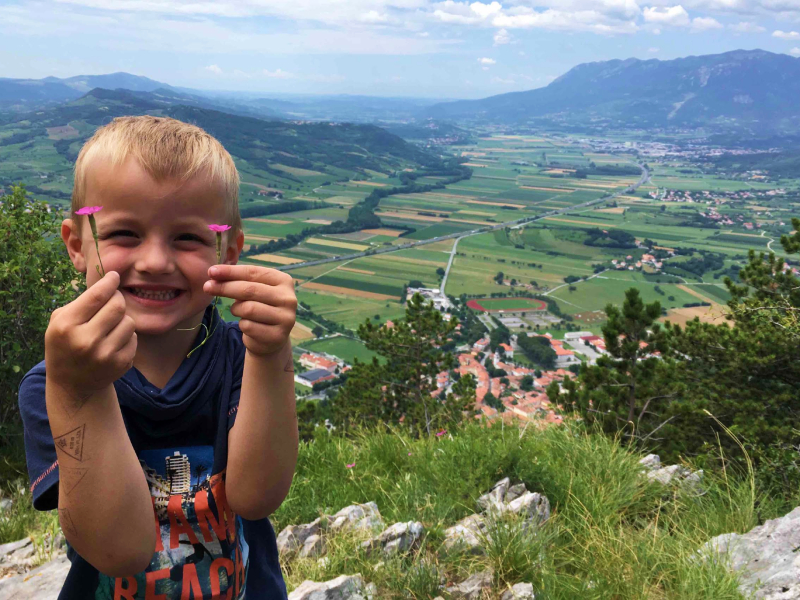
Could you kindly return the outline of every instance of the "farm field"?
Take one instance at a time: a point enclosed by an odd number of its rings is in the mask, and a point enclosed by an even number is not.
[[[334,336],[326,338],[308,341],[301,344],[301,348],[315,352],[325,352],[340,358],[353,365],[356,359],[362,362],[371,362],[373,357],[377,355],[366,347],[363,343],[358,340],[343,336]]]

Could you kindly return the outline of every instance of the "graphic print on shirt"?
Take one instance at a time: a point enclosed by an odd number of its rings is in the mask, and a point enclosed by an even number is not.
[[[215,600],[219,599],[236,600],[243,598],[248,564],[248,546],[241,532],[241,519],[233,513],[228,505],[225,490],[225,471],[211,475],[214,455],[212,445],[140,451],[138,455],[150,489],[157,537],[154,555],[147,570],[134,576],[112,578],[101,574],[95,599],[112,600]]]

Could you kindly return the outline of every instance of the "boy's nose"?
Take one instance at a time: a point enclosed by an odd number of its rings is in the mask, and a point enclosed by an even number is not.
[[[135,269],[140,272],[163,274],[170,273],[175,270],[174,260],[172,254],[168,245],[155,240],[147,241],[139,246],[135,262]]]

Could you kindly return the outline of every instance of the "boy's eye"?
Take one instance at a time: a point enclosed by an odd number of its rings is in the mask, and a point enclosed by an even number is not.
[[[117,230],[106,235],[105,237],[109,238],[119,236],[133,236],[137,235],[133,232],[129,230]]]
[[[186,239],[195,241],[204,242],[206,241],[201,237],[195,234],[190,234],[186,233],[188,234],[182,234],[177,238],[180,240],[186,240]]]

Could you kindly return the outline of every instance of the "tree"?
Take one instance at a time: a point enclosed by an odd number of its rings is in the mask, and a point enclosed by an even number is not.
[[[637,288],[630,288],[625,293],[625,300],[621,309],[611,303],[606,306],[607,323],[602,329],[608,354],[600,357],[595,365],[581,369],[580,386],[571,390],[568,400],[574,403],[588,423],[599,422],[607,432],[614,432],[623,429],[640,439],[645,439],[662,425],[660,414],[666,401],[677,396],[667,372],[673,361],[654,355],[658,352],[663,356],[669,349],[667,338],[657,320],[661,315],[660,302],[644,305]]]
[[[325,331],[325,330],[322,326],[318,325],[316,325],[312,330],[312,334],[316,337],[320,337],[324,335]]]
[[[448,337],[452,337],[458,323],[457,317],[446,322],[431,301],[427,305],[421,294],[415,294],[408,302],[405,319],[396,321],[393,328],[380,327],[367,319],[357,330],[365,345],[386,359],[380,363],[376,356],[371,363],[356,362],[334,404],[334,419],[346,430],[352,424],[376,425],[382,423],[401,424],[415,434],[430,433],[435,429],[455,425],[474,402],[474,382],[471,377],[463,376],[454,384],[450,393],[436,397],[431,394],[438,389],[436,379],[440,372],[453,369],[456,363],[454,354],[441,350]]]
[[[524,375],[520,382],[520,389],[524,391],[531,391],[533,388],[533,377],[530,375]]]
[[[444,277],[445,273],[445,269],[441,267],[436,268],[436,272],[437,276],[442,277]]]
[[[496,275],[494,279],[498,285],[502,285],[502,284],[504,280],[504,273],[500,270]]]
[[[517,338],[517,344],[522,350],[524,355],[535,364],[547,369],[551,369],[555,368],[557,356],[551,345],[549,338],[541,336],[535,336],[519,335]]]
[[[70,261],[65,248],[59,237],[61,215],[46,204],[28,197],[24,186],[12,186],[11,193],[0,200],[0,423],[9,424],[18,423],[17,392],[20,381],[27,371],[44,358],[44,334],[53,310],[74,300],[85,287]]]

